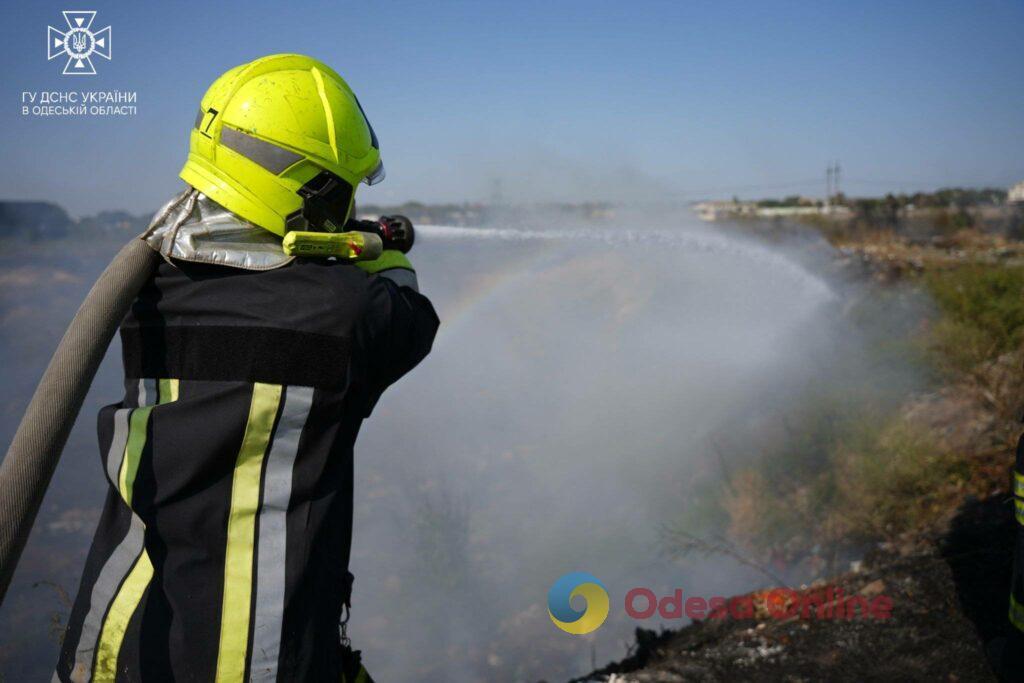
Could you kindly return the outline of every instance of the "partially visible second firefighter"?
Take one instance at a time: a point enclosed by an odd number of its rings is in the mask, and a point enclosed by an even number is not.
[[[348,569],[352,526],[353,447],[358,430],[383,392],[429,353],[439,321],[429,301],[418,292],[415,272],[403,253],[386,250],[378,260],[358,263],[287,256],[281,240],[288,231],[336,231],[350,219],[356,186],[383,178],[378,141],[353,91],[338,74],[313,58],[276,54],[236,67],[219,78],[204,95],[191,135],[190,153],[181,175],[189,187],[157,213],[147,239],[166,259],[142,290],[121,327],[126,394],[121,402],[105,407],[99,415],[100,451],[110,488],[68,626],[56,674],[59,681],[368,681],[338,626],[346,618],[352,582]]]
[[[998,637],[987,644],[987,654],[994,671],[1001,681],[1014,682],[1024,682],[1024,434],[1018,441],[1012,477],[1014,515],[1017,523],[1014,548],[1012,580],[1009,601],[1007,635]]]

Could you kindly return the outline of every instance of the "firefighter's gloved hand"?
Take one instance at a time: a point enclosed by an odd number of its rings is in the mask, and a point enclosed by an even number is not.
[[[381,239],[385,250],[396,250],[404,254],[410,251],[414,243],[415,236],[412,222],[406,216],[397,215],[393,216],[382,216],[376,220],[366,220],[350,219],[345,226],[345,231],[357,231],[375,234]]]
[[[418,292],[418,284],[413,266],[405,254],[395,249],[385,249],[377,259],[356,262],[355,265],[366,272],[388,278],[400,286],[409,287]]]

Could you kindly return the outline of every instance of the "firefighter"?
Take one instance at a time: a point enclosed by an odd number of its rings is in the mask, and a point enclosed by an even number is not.
[[[1009,635],[1004,638],[999,638],[988,645],[988,652],[993,668],[1002,681],[1024,681],[1024,434],[1019,440],[1016,452],[1015,466],[1013,472],[1013,499],[1015,518],[1018,524],[1014,553],[1013,574],[1009,604]]]
[[[191,134],[189,155],[180,176],[189,186],[157,213],[145,238],[165,259],[142,289],[121,327],[126,396],[101,410],[98,423],[101,460],[110,487],[69,622],[55,678],[61,681],[363,681],[367,677],[338,626],[346,620],[352,581],[348,571],[353,513],[353,446],[362,420],[369,416],[381,393],[428,355],[439,321],[429,301],[419,291],[409,259],[396,250],[367,262],[297,258],[282,251],[282,236],[291,231],[338,231],[349,221],[358,183],[376,184],[384,175],[377,138],[354,93],[339,75],[317,60],[298,55],[272,55],[235,67],[216,80],[203,97]]]

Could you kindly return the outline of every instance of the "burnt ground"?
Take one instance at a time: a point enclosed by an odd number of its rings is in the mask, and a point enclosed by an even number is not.
[[[889,620],[867,619],[774,618],[761,608],[760,619],[708,619],[675,631],[655,632],[638,628],[636,645],[631,656],[576,680],[624,683],[755,680],[760,681],[996,681],[987,662],[984,643],[1008,632],[1006,613],[1016,526],[1008,493],[983,500],[967,500],[956,513],[945,535],[906,555],[891,546],[873,552],[858,571],[827,579],[826,584],[842,588],[846,595],[887,596],[894,602]]]

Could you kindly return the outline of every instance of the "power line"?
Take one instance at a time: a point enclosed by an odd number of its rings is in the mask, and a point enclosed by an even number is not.
[[[818,178],[813,180],[795,181],[785,183],[724,186],[710,188],[696,189],[687,189],[684,194],[694,195],[754,191],[814,186],[821,182]]]
[[[851,178],[847,182],[859,185],[892,186],[905,186],[909,185],[926,186],[941,186],[950,187],[967,186],[971,187],[988,186],[995,186],[1000,187],[1006,184],[1006,181],[991,181],[960,183],[946,181],[924,180],[920,179],[912,180],[895,180]]]
[[[842,177],[842,167],[837,160],[829,164],[826,170],[826,196],[832,196],[841,192],[841,180],[850,185],[885,186],[895,188],[910,186],[980,187],[987,186],[1001,187],[1006,184],[1006,180],[993,182],[989,181],[958,183],[943,181],[917,179],[909,180],[873,179]],[[757,192],[788,189],[820,187],[820,175],[818,179],[797,180],[779,183],[728,185],[695,189],[686,188],[681,193],[690,196],[700,196],[746,192]],[[1023,171],[1018,176],[1024,177]]]

